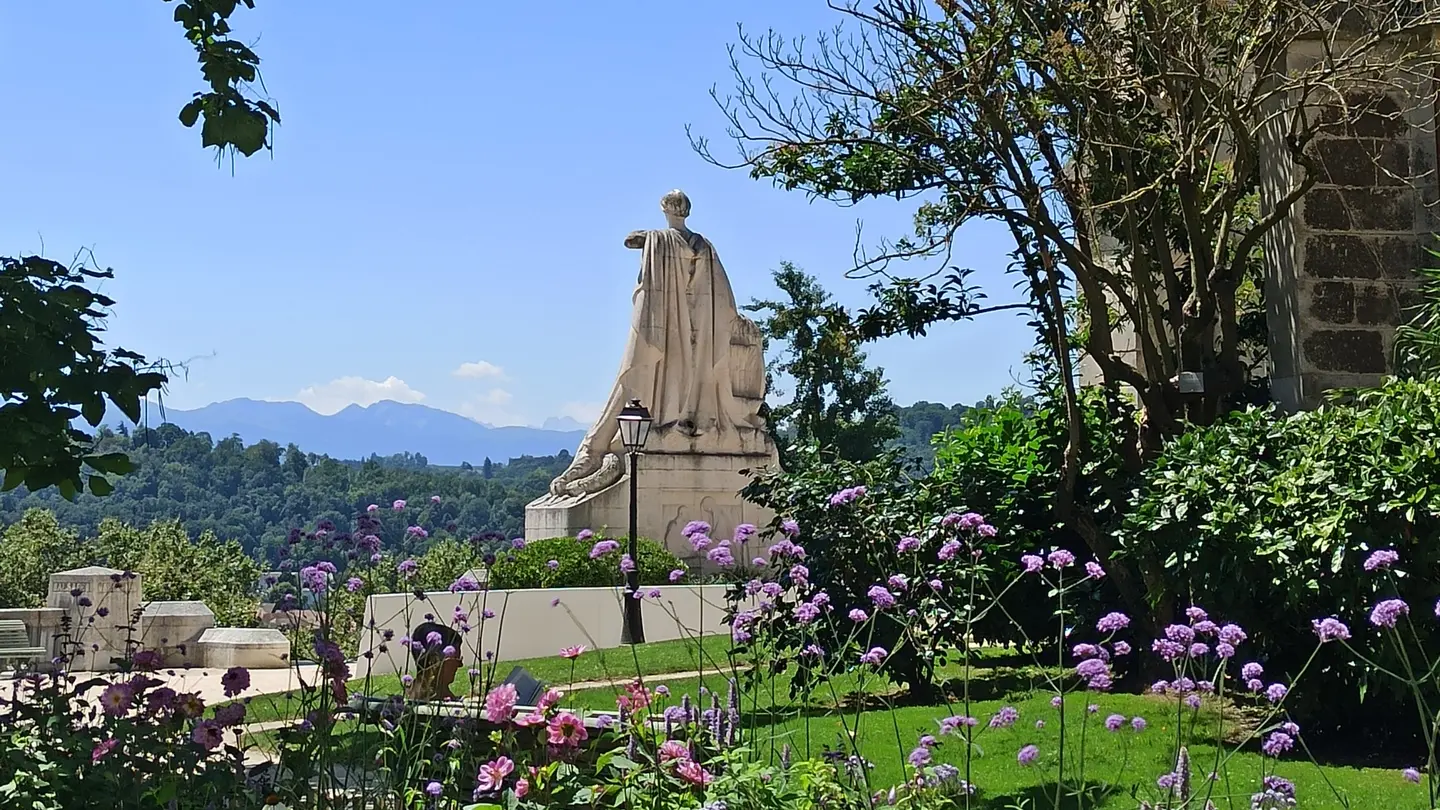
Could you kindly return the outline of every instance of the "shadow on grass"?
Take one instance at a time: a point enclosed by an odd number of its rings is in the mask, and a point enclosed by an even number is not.
[[[1061,789],[1059,810],[1092,810],[1096,808],[1125,807],[1134,806],[1119,800],[1128,798],[1128,794],[1117,791],[1111,786],[1098,782],[1088,781],[1082,784],[1066,782]],[[989,810],[1054,810],[1056,803],[1057,783],[1052,781],[1005,794],[982,795],[979,807]]]

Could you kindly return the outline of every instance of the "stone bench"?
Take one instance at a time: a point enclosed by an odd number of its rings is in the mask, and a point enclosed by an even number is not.
[[[202,633],[198,641],[205,667],[219,668],[242,667],[249,669],[269,669],[286,668],[290,666],[290,641],[280,630],[271,628],[209,628]]]

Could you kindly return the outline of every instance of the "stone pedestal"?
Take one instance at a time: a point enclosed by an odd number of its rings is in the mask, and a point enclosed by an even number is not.
[[[79,644],[76,656],[67,666],[74,671],[105,671],[117,668],[112,659],[125,657],[129,640],[139,638],[138,628],[133,628],[134,614],[141,606],[141,577],[137,574],[99,566],[92,566],[52,574],[49,579],[47,607],[62,609],[69,621],[71,640]]]
[[[700,560],[680,533],[690,520],[703,520],[710,524],[715,538],[730,538],[736,526],[744,522],[761,526],[771,520],[774,514],[741,498],[738,493],[750,480],[743,471],[778,464],[772,445],[768,453],[740,454],[657,452],[641,454],[638,464],[637,534],[661,542],[680,558],[693,563]],[[627,535],[629,516],[629,473],[599,492],[576,496],[545,495],[526,506],[526,540],[571,536],[586,528],[620,539]]]

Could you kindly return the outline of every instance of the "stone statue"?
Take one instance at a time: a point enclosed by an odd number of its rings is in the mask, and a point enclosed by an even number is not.
[[[754,435],[765,430],[760,412],[764,375],[758,328],[737,312],[732,288],[712,243],[685,225],[692,203],[682,191],[676,189],[664,195],[660,203],[668,228],[634,231],[624,239],[625,247],[642,250],[640,273],[633,297],[631,329],[619,373],[602,414],[584,438],[570,467],[550,484],[553,496],[574,496],[597,492],[624,475],[623,451],[616,418],[626,402],[637,397],[651,412],[653,423],[647,450],[682,452],[721,451],[754,442]]]

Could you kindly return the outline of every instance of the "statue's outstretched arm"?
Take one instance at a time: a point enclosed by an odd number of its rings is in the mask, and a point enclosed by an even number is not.
[[[632,249],[641,249],[644,247],[647,235],[645,230],[637,230],[631,232],[624,240],[625,247]]]

